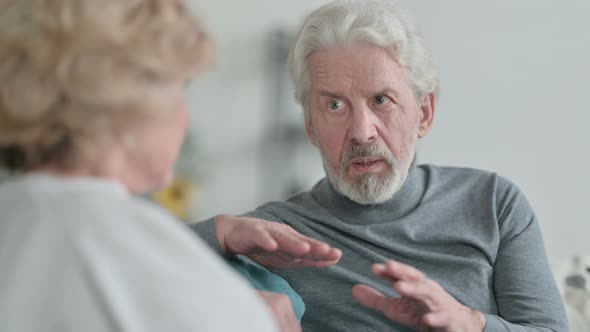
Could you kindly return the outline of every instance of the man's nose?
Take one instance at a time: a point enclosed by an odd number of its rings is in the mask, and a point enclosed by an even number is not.
[[[351,122],[349,128],[349,139],[354,142],[358,144],[365,144],[374,142],[377,138],[378,132],[377,134],[376,121],[375,114],[367,107],[360,107],[352,111]]]

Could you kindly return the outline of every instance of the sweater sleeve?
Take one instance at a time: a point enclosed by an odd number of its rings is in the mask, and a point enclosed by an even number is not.
[[[567,321],[563,303],[549,267],[538,221],[524,195],[512,184],[506,180],[500,178],[498,182],[496,201],[498,224],[500,235],[500,242],[494,266],[493,288],[499,315],[486,315],[487,322],[484,332],[509,331],[519,332],[546,331],[567,331]]]
[[[216,236],[216,228],[215,217],[214,217],[201,221],[200,221],[189,224],[189,228],[201,238],[213,251],[222,256],[226,255],[220,246]]]

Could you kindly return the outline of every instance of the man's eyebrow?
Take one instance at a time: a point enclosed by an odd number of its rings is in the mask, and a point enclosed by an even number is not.
[[[380,89],[377,93],[377,95],[386,94],[384,95],[391,94],[396,98],[398,97],[398,95],[397,91],[393,88],[385,88],[381,90]]]
[[[336,97],[340,97],[341,95],[338,93],[331,91],[322,89],[322,90],[319,91],[319,95],[322,96]]]
[[[397,98],[399,96],[398,95],[397,91],[393,88],[384,88],[380,90],[378,90],[373,94],[377,95],[386,94],[384,95],[390,94]],[[318,92],[320,96],[324,96],[342,98],[342,94],[333,91],[322,89]]]

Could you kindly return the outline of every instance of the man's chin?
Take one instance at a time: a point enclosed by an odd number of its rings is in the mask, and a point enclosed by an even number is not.
[[[384,182],[378,174],[370,173],[359,177],[357,177],[352,181],[347,181],[343,183],[340,183],[339,188],[340,193],[357,203],[364,205],[380,204],[390,199],[392,195],[388,195],[387,181]]]
[[[386,174],[372,173],[368,173],[358,176],[353,177],[349,176],[345,179],[341,179],[340,183],[336,186],[338,191],[343,195],[355,202],[362,205],[372,205],[381,204],[392,199],[402,186],[406,177],[392,172],[387,172]]]

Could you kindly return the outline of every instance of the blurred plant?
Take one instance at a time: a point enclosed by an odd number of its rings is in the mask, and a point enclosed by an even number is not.
[[[153,193],[152,198],[159,204],[178,218],[184,221],[188,221],[190,217],[192,207],[195,202],[196,185],[192,183],[192,182],[182,178],[176,178],[169,186],[157,192]]]

